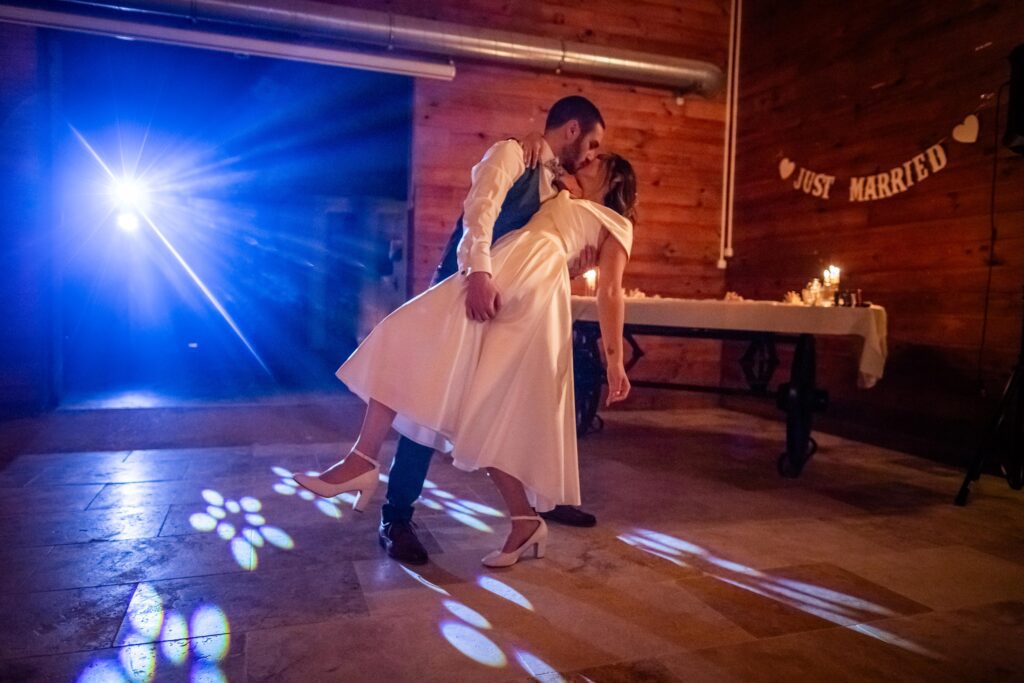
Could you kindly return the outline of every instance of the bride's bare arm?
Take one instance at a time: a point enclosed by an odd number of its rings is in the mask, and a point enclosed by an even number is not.
[[[605,352],[608,389],[607,405],[623,400],[628,396],[631,387],[624,368],[623,343],[624,309],[624,293],[622,285],[622,278],[628,258],[626,251],[618,241],[605,235],[598,253],[599,275],[597,290],[597,305],[602,344]]]
[[[524,153],[524,162],[527,168],[531,168],[536,166],[540,163],[543,150],[544,139],[542,133],[531,132],[522,138],[519,144],[523,147]]]

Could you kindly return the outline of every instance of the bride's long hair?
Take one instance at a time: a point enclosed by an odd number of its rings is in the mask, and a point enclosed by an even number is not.
[[[629,161],[617,154],[609,153],[604,155],[603,160],[607,167],[609,182],[609,188],[604,197],[603,204],[629,219],[635,225],[637,221],[637,179],[633,168]]]

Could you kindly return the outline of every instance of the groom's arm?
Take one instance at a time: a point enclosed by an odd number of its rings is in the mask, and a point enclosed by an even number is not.
[[[513,139],[494,144],[472,171],[472,184],[464,204],[463,222],[464,232],[458,251],[460,266],[468,273],[466,306],[468,318],[483,322],[493,318],[501,308],[500,293],[492,281],[490,248],[493,240],[494,225],[509,190],[525,170],[522,148]]]
[[[463,267],[468,268],[468,275],[475,272],[492,273],[490,250],[493,239],[494,225],[509,190],[525,170],[523,150],[515,140],[505,140],[492,145],[482,159],[471,171],[472,185],[463,204],[463,220],[464,234],[459,249],[460,260],[464,259]]]

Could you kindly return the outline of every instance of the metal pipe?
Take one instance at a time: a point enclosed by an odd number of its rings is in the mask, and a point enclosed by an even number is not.
[[[721,87],[724,76],[718,67],[706,62],[618,49],[600,47],[519,33],[495,30],[302,0],[263,0],[259,2],[232,0],[68,0],[60,5],[85,5],[132,14],[159,14],[188,20],[195,24],[215,23],[300,34],[424,53],[451,58],[458,57],[665,87],[678,92],[698,92],[709,96]]]
[[[727,229],[727,237],[724,253],[726,259],[734,257],[733,240],[735,205],[735,185],[739,95],[740,62],[741,58],[742,32],[743,0],[736,0],[736,15],[734,19],[735,32],[733,57],[730,61],[729,86],[731,93],[731,109],[728,114],[730,121],[730,137],[729,146],[730,162],[729,169],[730,173],[727,191],[729,206]]]
[[[455,68],[451,64],[409,59],[385,54],[377,55],[357,51],[306,45],[239,36],[228,36],[194,29],[160,26],[133,20],[129,16],[122,19],[89,16],[64,12],[0,5],[0,21],[39,27],[102,35],[112,35],[151,42],[290,60],[451,81],[455,76]]]

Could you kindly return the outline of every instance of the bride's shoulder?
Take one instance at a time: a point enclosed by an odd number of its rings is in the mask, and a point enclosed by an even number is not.
[[[606,227],[610,229],[615,229],[627,231],[632,231],[632,223],[629,219],[603,204],[586,199],[573,199],[574,204],[578,205],[583,210],[585,210],[595,217]]]

